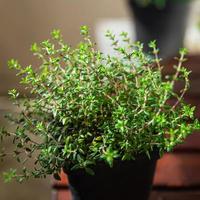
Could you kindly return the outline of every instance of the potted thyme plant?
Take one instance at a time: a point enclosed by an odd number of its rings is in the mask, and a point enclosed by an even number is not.
[[[1,128],[0,137],[2,141],[7,137],[12,137],[16,148],[12,155],[24,166],[20,172],[13,169],[3,174],[6,181],[14,179],[20,182],[26,180],[31,177],[36,178],[43,178],[54,173],[54,177],[59,179],[59,174],[62,168],[68,174],[71,184],[77,192],[81,200],[116,199],[129,199],[133,196],[141,200],[147,200],[152,180],[156,159],[165,152],[172,151],[176,145],[183,142],[185,138],[195,130],[200,129],[200,123],[194,116],[195,108],[185,103],[183,98],[189,86],[189,71],[182,65],[185,60],[186,49],[181,49],[175,70],[175,74],[163,77],[162,72],[163,67],[158,56],[158,51],[155,41],[149,43],[151,52],[148,56],[143,50],[143,45],[139,42],[132,43],[125,32],[120,33],[124,44],[118,46],[118,40],[114,34],[108,31],[106,35],[112,42],[113,48],[118,52],[117,56],[104,55],[98,51],[88,32],[88,28],[84,26],[80,28],[83,41],[78,44],[76,48],[72,48],[64,42],[59,30],[53,30],[51,39],[32,45],[31,50],[42,61],[38,69],[31,66],[22,67],[14,58],[8,62],[9,68],[18,70],[18,75],[22,77],[21,82],[31,92],[31,98],[26,97],[20,98],[19,94],[15,89],[9,90],[9,95],[20,109],[17,115],[7,115],[8,119],[16,125],[15,131],[11,132],[5,128]],[[174,91],[174,84],[178,81],[185,81],[185,87],[178,93]],[[33,169],[27,168],[25,164],[28,159],[34,159],[35,163]],[[0,154],[2,159],[9,153],[5,151]],[[175,100],[174,104],[168,103],[171,98]],[[22,160],[23,154],[27,155],[26,160]]]

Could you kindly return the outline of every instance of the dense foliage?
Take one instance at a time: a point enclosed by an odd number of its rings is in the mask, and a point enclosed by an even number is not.
[[[70,171],[83,167],[87,172],[92,173],[92,166],[98,161],[103,160],[112,166],[114,159],[128,160],[135,159],[138,154],[144,153],[150,156],[151,152],[154,147],[158,148],[161,153],[172,150],[176,145],[180,143],[193,131],[200,128],[199,122],[194,116],[195,108],[183,102],[183,97],[189,86],[188,77],[190,73],[182,64],[185,60],[185,49],[180,50],[180,56],[175,67],[175,74],[162,78],[162,66],[158,57],[158,50],[154,41],[149,44],[151,51],[150,55],[146,55],[143,51],[143,44],[138,42],[132,43],[125,32],[121,32],[121,39],[124,43],[120,46],[115,35],[108,31],[106,35],[112,42],[113,47],[119,55],[115,56],[104,55],[97,50],[88,33],[87,27],[83,26],[80,31],[83,39],[76,48],[72,48],[63,41],[60,31],[54,29],[51,39],[32,45],[31,50],[41,61],[40,66],[36,69],[31,66],[22,67],[14,58],[8,62],[9,67],[19,71],[17,75],[22,76],[21,83],[30,90],[32,97],[19,98],[19,94],[15,89],[8,91],[16,105],[20,107],[20,112],[16,115],[7,115],[8,119],[16,125],[15,132],[10,132],[3,127],[0,136],[1,140],[8,136],[12,137],[16,148],[12,155],[24,166],[28,159],[35,159],[35,168],[31,169],[24,167],[19,174],[13,169],[9,172],[4,173],[4,177],[8,181],[13,178],[22,181],[30,177],[45,177],[49,174],[58,174],[63,166]],[[174,92],[174,83],[180,80],[185,82],[185,87],[178,93]],[[176,99],[174,104],[170,105],[168,100],[172,98]],[[2,158],[9,152],[2,152]],[[26,159],[22,160],[24,154],[26,155]]]
[[[168,2],[167,1],[177,2],[181,3],[189,1],[190,0],[134,0],[138,5],[146,7],[146,6],[150,5],[154,5],[158,8],[162,8],[166,6],[164,5]]]

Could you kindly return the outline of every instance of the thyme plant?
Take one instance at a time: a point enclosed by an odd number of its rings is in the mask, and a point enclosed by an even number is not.
[[[21,98],[16,89],[9,90],[9,94],[14,103],[21,109],[17,115],[7,115],[8,120],[16,125],[15,131],[11,132],[4,128],[1,129],[0,136],[2,141],[7,137],[12,137],[16,149],[11,153],[24,167],[19,172],[14,169],[4,173],[4,178],[8,181],[14,178],[20,182],[30,177],[39,178],[52,174],[56,177],[63,167],[69,171],[83,168],[89,173],[93,172],[92,167],[100,161],[105,162],[112,167],[114,159],[127,160],[133,160],[140,154],[145,154],[150,157],[153,149],[157,148],[161,153],[172,150],[176,145],[183,142],[185,138],[195,130],[200,129],[200,123],[194,116],[195,108],[185,103],[183,97],[189,87],[189,81],[188,77],[190,73],[183,65],[185,58],[186,50],[181,48],[174,74],[163,78],[162,73],[163,67],[158,56],[159,51],[154,40],[148,44],[151,50],[148,56],[143,50],[143,45],[139,42],[132,43],[125,31],[119,36],[124,43],[120,46],[116,37],[110,30],[105,35],[112,41],[112,45],[118,56],[105,55],[96,49],[96,45],[91,39],[86,26],[81,26],[81,33],[83,40],[74,49],[65,43],[59,30],[53,30],[51,39],[32,45],[31,50],[42,63],[36,69],[31,66],[22,67],[17,60],[11,59],[7,65],[12,69],[18,70],[17,76],[21,76],[21,83],[29,90],[32,97]],[[178,93],[173,90],[176,81],[184,81],[186,86]],[[26,168],[26,162],[30,159],[34,159],[35,163],[33,168]],[[11,152],[2,151],[1,156],[2,158]],[[176,99],[174,104],[169,103],[169,99]]]

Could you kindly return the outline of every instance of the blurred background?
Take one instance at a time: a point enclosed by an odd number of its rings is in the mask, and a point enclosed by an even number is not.
[[[3,117],[5,112],[14,110],[15,109],[7,97],[7,93],[8,89],[17,88],[24,93],[26,92],[19,85],[15,73],[7,69],[7,60],[11,58],[16,58],[24,65],[33,64],[37,62],[29,51],[31,43],[41,41],[48,38],[53,29],[60,29],[65,39],[69,44],[74,45],[80,40],[79,29],[80,25],[89,25],[92,35],[96,41],[99,48],[106,53],[110,53],[109,44],[104,38],[104,34],[107,29],[111,29],[116,33],[123,31],[127,31],[134,40],[139,39],[146,42],[152,39],[157,39],[161,52],[162,56],[168,60],[175,55],[179,47],[184,46],[188,48],[191,55],[191,60],[189,61],[194,68],[193,72],[195,76],[190,101],[197,105],[196,101],[200,96],[200,92],[198,88],[200,69],[200,61],[199,57],[200,53],[200,0],[195,0],[190,3],[179,8],[170,5],[165,8],[165,13],[162,18],[166,20],[158,23],[153,23],[153,21],[159,21],[158,16],[163,13],[152,15],[154,11],[135,6],[131,1],[123,0],[103,0],[99,1],[89,0],[59,0],[55,1],[49,0],[22,0],[18,1],[8,0],[0,0],[0,25],[1,25],[0,38],[0,126],[7,125]],[[23,184],[12,183],[6,184],[0,179],[0,200],[5,200],[9,199],[18,200],[32,199],[43,200],[51,199],[51,177],[44,180],[31,180]],[[185,181],[197,175],[191,173],[192,169],[189,169],[190,174],[184,172],[180,163],[184,163],[183,159],[178,157],[179,162],[175,167],[180,167],[174,170],[179,174],[176,180],[167,180],[162,175],[162,167],[167,165],[171,161],[168,154],[164,161],[158,166],[159,174],[155,179],[155,188],[161,186],[178,186],[182,187],[181,184],[185,187],[191,185]],[[187,155],[190,150],[195,150],[195,161],[200,159],[200,154],[196,154],[196,149],[198,153],[200,139],[197,135],[194,139],[189,139],[187,144],[182,147],[183,151]],[[0,164],[0,173],[7,169],[15,167],[16,164],[11,158]],[[167,197],[164,192],[160,199],[183,199],[186,197]],[[199,179],[195,180],[195,184],[191,181],[192,187],[200,186],[200,171],[199,173]],[[156,189],[151,199],[158,199],[159,195]],[[200,199],[200,196],[195,193],[194,199]],[[195,170],[199,169],[200,165],[195,163]],[[147,12],[152,17],[148,20]],[[7,148],[11,148],[8,141]],[[186,163],[190,162],[184,157]],[[168,18],[172,22],[167,22]]]

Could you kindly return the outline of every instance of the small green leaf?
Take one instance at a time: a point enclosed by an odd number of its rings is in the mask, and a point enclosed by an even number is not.
[[[51,34],[53,39],[56,39],[57,40],[61,38],[61,34],[60,30],[56,29],[54,29]]]
[[[11,182],[13,179],[14,178],[16,177],[16,169],[11,169],[7,172],[4,172],[3,175],[4,181],[7,183]]]
[[[80,29],[81,36],[82,35],[87,36],[89,33],[89,28],[88,27],[84,25],[85,26],[81,26]]]

